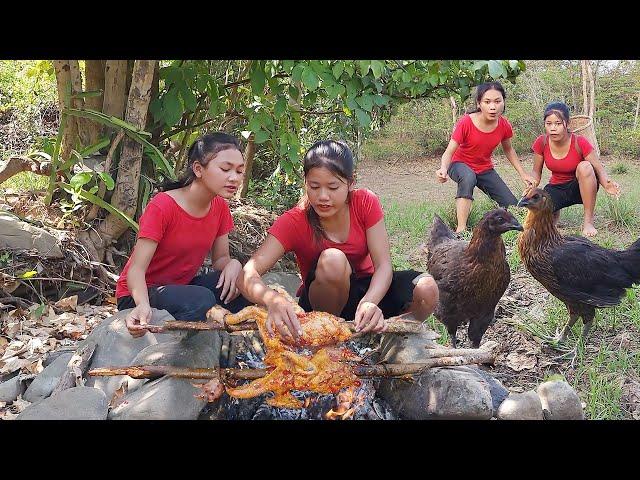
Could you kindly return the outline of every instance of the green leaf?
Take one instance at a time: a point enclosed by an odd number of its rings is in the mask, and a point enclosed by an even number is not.
[[[37,275],[37,273],[39,272],[31,270],[33,271],[29,271],[25,272],[18,277],[18,278],[25,279],[31,278]]]
[[[383,72],[385,68],[385,63],[382,61],[377,60],[373,60],[371,63],[371,69],[373,73],[375,78],[378,79],[381,77]]]
[[[353,64],[351,63],[346,63],[344,66],[344,71],[350,76],[348,77],[353,77],[353,76],[355,72],[355,68]]]
[[[89,191],[89,193],[94,194],[98,192],[99,188],[98,186],[93,186]]]
[[[358,63],[361,75],[363,76],[367,75],[371,65],[370,61],[366,60],[359,60]]]
[[[247,129],[257,134],[261,129],[262,123],[259,116],[257,114],[256,116],[252,117],[247,126]]]
[[[169,89],[170,86],[177,81],[182,79],[182,73],[179,67],[172,66],[168,66],[159,70],[160,78],[165,78],[165,88]]]
[[[488,62],[489,73],[493,79],[497,79],[502,77],[506,78],[507,74],[505,67],[502,63],[494,60]]]
[[[270,137],[270,132],[264,130],[260,130],[255,133],[255,143],[259,144],[263,143],[269,139]]]
[[[180,96],[184,103],[186,110],[192,112],[196,111],[197,105],[197,100],[195,96],[189,87],[185,84],[183,88],[180,91]]]
[[[274,106],[274,116],[279,117],[285,113],[287,106],[287,102],[285,98],[285,97],[280,96],[282,97],[279,97]]]
[[[339,80],[344,70],[344,62],[340,61],[337,61],[335,65],[334,65],[332,69],[332,73],[335,79]]]
[[[172,126],[178,123],[182,116],[183,112],[183,108],[181,103],[178,97],[178,93],[176,89],[172,89],[167,92],[163,97],[163,105],[165,124],[168,126]]]
[[[346,90],[346,89],[343,85],[339,84],[334,84],[330,85],[324,86],[324,88],[328,95],[330,99],[334,99],[344,94]]]
[[[485,60],[481,60],[481,61],[475,61],[471,67],[472,70],[475,71],[479,70],[485,67],[489,62]]]
[[[99,172],[98,174],[102,180],[105,184],[106,188],[110,191],[114,188],[115,184],[114,180],[109,173],[103,172]]]
[[[282,62],[284,71],[288,73],[292,70],[295,64],[295,61],[291,60],[283,60]]]
[[[390,97],[386,95],[377,95],[373,97],[373,99],[374,103],[379,106],[384,106],[388,104],[390,100]]]
[[[317,74],[311,67],[307,67],[303,70],[301,78],[303,83],[308,89],[312,91],[316,89],[319,85],[319,79]]]
[[[202,75],[202,74],[197,77],[196,82],[196,87],[197,89],[200,93],[204,93],[207,89],[209,85],[210,79],[210,75]]]
[[[139,226],[136,222],[123,212],[113,206],[102,199],[80,188],[79,196],[84,199],[93,203],[107,210],[117,216],[121,219],[137,232],[139,231]],[[66,183],[62,182],[58,182],[58,185],[68,191],[69,189],[73,190],[72,186]]]
[[[356,117],[360,125],[363,127],[369,128],[371,125],[371,118],[367,112],[359,108],[354,109],[356,113]]]
[[[111,142],[110,138],[105,136],[100,139],[99,141],[92,145],[86,147],[79,152],[81,157],[86,157],[92,154],[109,145]]]
[[[77,190],[92,180],[93,174],[90,172],[81,172],[76,174],[71,178],[69,182],[73,188],[73,189]]]
[[[291,75],[292,82],[297,84],[300,83],[303,72],[306,68],[305,64],[301,63],[298,63],[293,69]]]
[[[266,79],[264,71],[258,62],[256,67],[251,73],[250,78],[252,93],[255,95],[260,95],[260,96],[264,94],[264,90]]]
[[[363,94],[364,95],[360,96],[355,99],[357,103],[360,107],[370,113],[373,107],[373,99],[371,95]]]

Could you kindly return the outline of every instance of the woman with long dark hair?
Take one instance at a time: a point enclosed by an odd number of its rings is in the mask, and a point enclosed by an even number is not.
[[[500,82],[488,82],[478,86],[476,93],[476,110],[463,116],[455,125],[451,139],[441,159],[441,167],[435,172],[439,182],[444,183],[450,177],[458,184],[456,198],[457,232],[466,231],[468,218],[472,205],[474,188],[479,188],[502,207],[516,204],[517,200],[509,188],[495,170],[491,155],[500,143],[507,158],[516,170],[524,183],[529,187],[533,182],[534,178],[525,172],[511,143],[513,132],[510,122],[503,116],[505,105],[506,93]]]
[[[188,164],[184,175],[176,182],[166,183],[148,204],[140,219],[140,228],[134,249],[117,282],[116,295],[119,310],[133,308],[126,318],[126,324],[132,336],[145,335],[145,325],[151,320],[152,308],[165,309],[178,320],[204,321],[207,310],[219,302],[224,302],[227,309],[235,312],[248,304],[240,295],[235,283],[243,267],[238,260],[230,258],[228,234],[233,228],[233,221],[226,200],[234,196],[243,179],[245,164],[239,141],[233,136],[220,132],[204,134],[195,140],[188,152]],[[208,253],[211,253],[213,272],[205,275],[196,275]]]
[[[389,243],[380,202],[375,194],[367,189],[354,189],[354,160],[350,150],[344,142],[328,140],[315,143],[306,153],[303,162],[306,193],[297,206],[282,214],[269,229],[267,238],[246,264],[238,283],[243,296],[257,304],[266,306],[268,311],[267,325],[271,333],[275,327],[282,336],[297,338],[301,333],[298,319],[290,302],[283,296],[263,283],[260,276],[272,267],[286,252],[293,251],[302,276],[302,283],[298,291],[300,306],[306,311],[325,311],[349,320],[355,320],[356,329],[362,332],[380,332],[385,330],[385,318],[411,310],[420,322],[432,313],[438,300],[438,288],[432,277],[424,275],[416,281],[421,272],[411,270],[394,272],[392,268]]]

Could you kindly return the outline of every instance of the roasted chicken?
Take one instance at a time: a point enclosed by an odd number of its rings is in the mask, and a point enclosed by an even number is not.
[[[445,325],[451,338],[453,348],[457,348],[456,333],[458,325],[469,322],[468,335],[474,348],[478,348],[484,333],[494,318],[496,305],[508,286],[510,279],[510,270],[505,258],[506,253],[501,234],[510,230],[522,230],[522,227],[515,217],[505,209],[497,209],[487,212],[474,229],[470,242],[458,239],[451,229],[445,224],[439,216],[435,214],[428,244],[427,268],[439,287],[439,302],[434,313],[435,317]]]
[[[256,321],[259,331],[267,350],[264,363],[275,368],[269,374],[248,384],[235,388],[226,387],[229,395],[238,398],[251,398],[270,391],[276,395],[266,401],[272,406],[291,408],[302,408],[303,404],[291,394],[291,390],[310,391],[321,393],[338,393],[341,389],[351,386],[360,386],[360,381],[345,361],[360,359],[345,348],[326,347],[345,341],[351,337],[351,332],[341,319],[330,314],[319,312],[313,312],[299,315],[303,333],[299,343],[295,345],[286,342],[276,333],[272,334],[266,329],[267,311],[258,307],[247,307],[234,315],[225,315],[225,321],[230,324],[234,324],[251,319]],[[311,356],[294,352],[296,346],[316,348],[324,347]]]
[[[570,318],[557,340],[564,341],[568,333],[578,318],[582,317],[583,323],[582,335],[585,340],[592,325],[596,308],[615,306],[619,304],[627,288],[640,281],[640,238],[626,250],[620,251],[604,248],[583,237],[577,236],[562,236],[557,229],[553,220],[553,203],[551,197],[542,189],[532,189],[519,201],[518,206],[526,207],[528,211],[524,224],[524,232],[519,236],[518,245],[520,256],[529,273],[537,280],[554,296],[563,302],[568,309]]]

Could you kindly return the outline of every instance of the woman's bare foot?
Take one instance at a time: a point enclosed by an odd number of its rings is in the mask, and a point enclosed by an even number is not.
[[[459,233],[467,231],[466,230],[466,226],[464,227],[457,227],[457,228],[455,232],[455,233]]]
[[[582,232],[584,236],[588,237],[592,237],[596,236],[598,232],[594,225],[590,223],[585,223]]]

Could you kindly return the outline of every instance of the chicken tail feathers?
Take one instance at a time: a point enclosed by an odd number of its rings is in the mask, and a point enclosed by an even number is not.
[[[428,246],[430,250],[435,246],[441,243],[445,240],[450,239],[455,239],[457,238],[453,232],[436,213],[434,215],[433,223],[430,231],[430,235],[429,239]]]
[[[633,279],[633,283],[640,283],[640,237],[626,250],[622,252],[625,268],[629,273]]]

